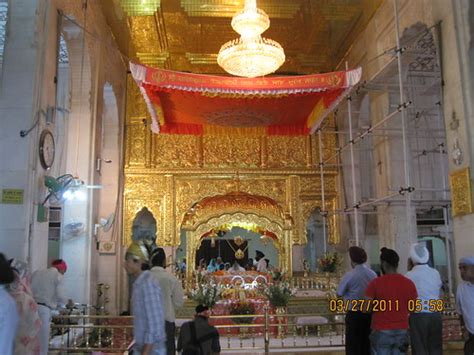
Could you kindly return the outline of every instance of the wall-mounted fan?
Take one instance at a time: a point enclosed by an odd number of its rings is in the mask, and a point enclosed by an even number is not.
[[[85,224],[81,222],[72,222],[65,225],[63,231],[65,237],[77,237],[81,235],[85,230]]]
[[[101,228],[104,232],[108,232],[112,227],[114,222],[115,213],[111,213],[108,217],[104,218],[100,218],[99,223],[95,224],[94,229],[94,234],[97,235],[98,229]]]
[[[100,185],[85,185],[83,181],[76,177],[70,174],[65,174],[56,178],[49,176],[44,176],[44,183],[48,190],[48,194],[44,201],[43,201],[41,205],[44,205],[47,201],[51,199],[50,203],[55,204],[62,204],[66,200],[85,200],[87,196],[83,188],[94,189],[99,189],[103,187]]]

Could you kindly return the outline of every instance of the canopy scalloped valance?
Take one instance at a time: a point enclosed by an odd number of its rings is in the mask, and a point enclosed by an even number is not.
[[[313,133],[322,121],[361,78],[361,67],[353,70],[321,74],[297,76],[249,78],[226,77],[175,72],[131,63],[130,66],[133,77],[139,86],[152,118],[151,131],[158,133],[200,135],[225,129],[236,129],[260,132],[263,135],[304,135]]]

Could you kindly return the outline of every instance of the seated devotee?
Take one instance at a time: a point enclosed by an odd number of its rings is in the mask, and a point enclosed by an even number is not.
[[[464,350],[465,355],[470,355],[474,354],[474,256],[460,258],[459,265],[460,276],[463,282],[458,285],[456,296],[456,308],[461,317],[461,323],[463,331],[463,336],[465,341]]]
[[[224,264],[222,259],[223,258],[219,256],[218,258],[217,256],[216,263],[216,270],[224,270],[225,265]]]
[[[245,266],[245,270],[248,271],[256,270],[255,269],[254,260],[251,258],[249,258]]]
[[[230,271],[228,270],[232,267],[231,266],[229,262],[225,262],[227,263],[224,263],[224,270],[226,271]]]
[[[264,258],[265,256],[265,254],[259,250],[256,250],[256,258],[255,256],[256,264],[256,271],[261,272],[266,272],[267,270],[267,264]]]
[[[63,293],[62,281],[67,270],[67,263],[61,259],[57,259],[52,262],[52,267],[47,269],[35,271],[32,276],[32,280],[31,289],[33,293],[33,296],[38,305],[38,312],[42,323],[40,331],[40,352],[42,355],[48,353],[50,333],[51,311],[57,308],[59,304],[66,303],[66,299]],[[73,300],[68,300],[68,307],[73,307]]]
[[[367,255],[364,249],[356,246],[349,247],[349,254],[351,262],[352,270],[346,273],[341,280],[338,287],[337,292],[337,297],[343,297],[345,301],[356,301],[365,299],[365,293],[368,283],[376,278],[376,273],[365,264],[367,260]],[[371,314],[360,309],[355,308],[348,310],[345,318],[346,330],[346,354],[370,355],[370,344],[369,340],[371,321]]]
[[[229,272],[233,273],[237,273],[244,272],[245,270],[239,263],[237,260],[235,260],[232,266],[229,270]]]
[[[15,278],[14,272],[4,255],[0,252],[0,354],[11,355],[13,354],[13,347],[16,333],[19,321],[19,316],[14,298],[9,293],[7,290],[7,286],[13,282],[14,282]]]
[[[208,323],[209,313],[209,309],[207,306],[199,305],[195,309],[196,312],[194,320],[183,324],[180,331],[177,348],[178,352],[182,351],[181,355],[191,355],[200,354],[204,355],[219,354],[221,350],[219,339],[219,334],[216,328]]]
[[[186,258],[183,258],[183,259],[179,266],[179,272],[183,274],[187,273],[186,272],[187,263],[186,262]]]
[[[210,261],[208,266],[207,267],[207,272],[209,272],[211,273],[216,271],[219,270],[216,263],[216,259],[214,258],[213,257]]]
[[[199,261],[197,270],[197,274],[202,275],[204,275],[207,271],[207,267],[206,262],[204,258],[201,258]]]

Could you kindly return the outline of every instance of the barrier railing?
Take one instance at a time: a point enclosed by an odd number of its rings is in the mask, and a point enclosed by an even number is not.
[[[260,350],[267,353],[272,349],[288,349],[294,351],[298,349],[343,348],[345,343],[345,333],[344,314],[329,313],[325,314],[274,314],[265,309],[264,314],[211,316],[211,323],[219,329],[221,346],[223,350],[231,351],[236,350]],[[91,352],[95,351],[110,352],[122,352],[126,350],[133,337],[133,317],[122,317],[79,315],[77,316],[62,316],[56,317],[64,324],[52,324],[52,331],[54,335],[50,344],[50,352]],[[443,337],[445,342],[460,340],[462,336],[459,324],[459,317],[453,313],[447,311],[443,317],[444,329]],[[177,336],[179,333],[179,328],[185,319],[177,319]],[[243,319],[246,323],[240,323],[239,319]]]

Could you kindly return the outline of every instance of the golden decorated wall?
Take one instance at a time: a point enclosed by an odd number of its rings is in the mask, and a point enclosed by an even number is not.
[[[157,244],[165,246],[178,246],[180,242],[180,231],[184,216],[194,204],[209,196],[224,195],[236,191],[266,197],[276,202],[293,221],[289,235],[291,239],[290,245],[306,243],[306,223],[313,210],[321,206],[321,190],[319,166],[319,149],[317,136],[293,137],[248,135],[238,134],[201,136],[153,134],[149,126],[150,120],[143,100],[135,83],[129,77],[128,84],[125,150],[125,165],[123,243],[127,246],[131,240],[131,229],[134,215],[144,207],[148,208],[157,220],[158,237]],[[337,169],[324,168],[324,182],[326,201],[326,210],[333,210],[337,204]],[[333,154],[336,143],[336,136],[323,130],[323,158],[328,158]],[[333,244],[340,243],[336,217],[332,215],[329,219],[329,242]],[[327,129],[332,129],[332,125],[327,123]]]

